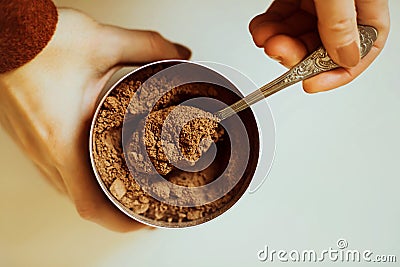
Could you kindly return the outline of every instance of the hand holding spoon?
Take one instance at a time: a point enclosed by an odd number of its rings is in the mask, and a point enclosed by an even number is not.
[[[225,108],[213,114],[221,121],[247,108],[261,100],[277,92],[294,84],[314,76],[323,72],[329,71],[340,67],[329,57],[324,47],[320,47],[311,54],[278,78],[267,84],[228,107]],[[361,58],[365,57],[371,49],[378,36],[378,33],[376,29],[370,26],[359,25],[358,27],[360,35],[360,50]]]

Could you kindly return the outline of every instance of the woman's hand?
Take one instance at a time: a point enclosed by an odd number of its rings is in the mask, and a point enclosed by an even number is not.
[[[7,131],[32,160],[49,182],[60,191],[66,193],[74,203],[79,214],[84,218],[95,222],[113,230],[122,232],[134,230],[142,226],[118,211],[105,196],[98,185],[91,168],[88,153],[88,138],[90,122],[93,115],[97,97],[110,76],[123,65],[141,63],[170,58],[185,59],[190,58],[190,51],[182,46],[171,43],[154,32],[130,30],[99,24],[81,13],[68,9],[60,9],[57,29],[52,39],[45,49],[32,61],[13,71],[0,75],[0,122]]]
[[[330,90],[348,83],[354,79],[366,69],[374,60],[384,47],[389,31],[389,13],[387,0],[276,0],[265,13],[257,16],[251,21],[249,28],[255,43],[259,47],[264,48],[266,54],[289,68],[295,65],[322,43],[330,56],[336,63],[343,67],[311,78],[303,82],[303,87],[306,92],[312,93]],[[360,61],[359,43],[360,43],[357,24],[369,25],[375,27],[378,32],[378,38],[369,54]]]

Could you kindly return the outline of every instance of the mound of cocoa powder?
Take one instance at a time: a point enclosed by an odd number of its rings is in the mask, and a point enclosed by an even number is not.
[[[224,129],[218,123],[218,119],[210,113],[195,107],[189,106],[171,106],[160,110],[152,112],[147,116],[145,120],[139,123],[141,131],[137,131],[133,132],[129,145],[127,156],[129,162],[138,172],[150,174],[158,173],[164,175],[170,173],[178,163],[183,162],[189,165],[193,166],[196,162],[210,147],[213,142],[218,142],[224,134]],[[148,154],[149,160],[147,160],[146,154]]]
[[[154,107],[152,112],[156,112],[178,104],[184,100],[199,96],[215,97],[217,92],[213,86],[197,83],[183,85],[170,90],[163,97],[159,89],[172,82],[162,78],[152,82],[149,86],[152,87],[151,94],[135,94],[145,78],[158,71],[150,69],[142,78],[138,77],[134,79],[129,77],[119,84],[106,98],[96,118],[93,135],[93,156],[97,171],[103,182],[113,196],[135,215],[150,220],[178,223],[196,220],[219,212],[232,198],[235,192],[233,190],[215,201],[198,207],[182,207],[170,205],[159,201],[148,195],[133,178],[145,179],[147,174],[129,170],[125,160],[122,141],[122,127],[126,110],[130,111],[126,116],[131,120],[133,125],[140,123],[147,109],[146,103],[153,98],[160,99]],[[220,173],[220,169],[225,168],[216,162],[206,169],[198,172],[188,172],[175,170],[168,174],[165,178],[173,183],[187,187],[195,187],[204,185],[213,181]],[[224,132],[213,125],[214,132],[208,132],[209,137],[215,141],[224,139]],[[169,191],[167,187],[157,188],[168,197]],[[135,127],[127,134],[134,136]],[[188,150],[187,155],[196,155]],[[186,135],[191,131],[189,126]],[[217,145],[224,145],[221,141]],[[131,101],[137,104],[130,105]],[[131,144],[135,142],[131,140]],[[204,121],[198,123],[205,123]]]

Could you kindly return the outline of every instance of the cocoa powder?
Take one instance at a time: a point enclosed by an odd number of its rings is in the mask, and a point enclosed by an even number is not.
[[[194,107],[184,106],[173,106],[150,113],[146,120],[139,123],[142,132],[135,131],[132,135],[127,155],[129,162],[138,172],[152,174],[156,172],[165,176],[174,169],[174,165],[182,162],[193,166],[196,162],[210,147],[212,142],[216,142],[221,138],[224,133],[223,128],[218,125],[218,119],[210,113]],[[150,161],[145,161],[146,157],[145,153],[148,154]]]
[[[152,220],[176,223],[196,220],[218,211],[231,199],[232,195],[228,194],[214,202],[198,207],[181,207],[169,205],[161,202],[148,195],[138,184],[132,176],[144,177],[143,173],[130,171],[126,164],[122,144],[122,126],[128,105],[130,115],[140,117],[145,108],[139,105],[133,106],[129,104],[132,97],[141,98],[134,94],[143,82],[139,80],[127,79],[114,89],[105,100],[97,118],[94,128],[94,146],[93,153],[97,171],[112,195],[121,203],[135,214]],[[193,84],[175,88],[162,97],[154,109],[168,108],[169,104],[177,104],[183,99],[206,94],[212,97],[218,94],[212,86],[206,86],[198,84]],[[216,170],[209,168],[199,172],[179,172],[171,173],[168,178],[173,183],[184,186],[191,187],[204,185],[210,182],[215,178]],[[155,186],[156,190],[166,191],[161,193],[168,197],[168,188]],[[159,80],[161,86],[169,81]],[[157,95],[156,88],[153,93]],[[140,103],[146,102],[140,99]],[[217,165],[213,168],[219,169]],[[152,74],[151,70],[148,75]],[[151,96],[145,95],[146,98]]]
[[[150,83],[151,90],[145,93],[138,90],[147,78],[160,71],[161,68],[148,67],[148,68],[126,78],[121,83],[115,87],[105,99],[95,119],[93,130],[93,160],[99,177],[104,185],[115,199],[135,218],[153,225],[163,225],[167,224],[171,227],[181,227],[180,225],[193,225],[216,217],[227,209],[242,195],[249,182],[248,178],[243,179],[229,191],[217,199],[204,205],[191,207],[170,205],[154,198],[148,194],[150,188],[142,188],[136,181],[150,179],[153,174],[139,171],[130,167],[129,153],[133,151],[131,147],[145,140],[136,133],[140,123],[143,123],[150,100],[154,98],[159,99],[152,109],[150,116],[154,116],[153,126],[158,124],[174,107],[186,100],[203,96],[222,99],[231,99],[229,105],[238,99],[225,94],[220,97],[221,89],[212,84],[200,83],[192,83],[179,86],[163,94],[160,88],[172,82],[162,77]],[[190,127],[190,123],[182,136],[186,134],[195,134],[187,140],[195,140],[195,146],[202,147],[198,142],[200,136],[207,137],[216,142],[219,152],[211,165],[204,169],[196,172],[184,171],[172,168],[164,178],[173,184],[182,186],[182,192],[175,193],[174,197],[201,200],[202,196],[187,193],[183,188],[200,187],[211,183],[225,171],[227,165],[233,163],[231,167],[225,174],[229,181],[230,177],[241,177],[244,169],[246,169],[242,177],[248,177],[254,169],[244,168],[239,164],[242,158],[241,151],[230,151],[231,138],[238,144],[241,140],[240,136],[227,136],[223,129],[217,126],[214,121],[207,120],[193,121]],[[170,187],[160,184],[152,184],[151,189],[164,199],[171,197]],[[194,161],[201,154],[195,151],[183,151],[183,153]],[[196,133],[190,130],[199,123],[209,130]],[[136,151],[136,157],[140,158],[148,151]],[[122,139],[122,135],[130,137],[128,143]],[[191,147],[190,142],[182,145],[184,147]],[[148,144],[154,145],[154,139],[150,139]],[[257,131],[252,138],[257,141]]]

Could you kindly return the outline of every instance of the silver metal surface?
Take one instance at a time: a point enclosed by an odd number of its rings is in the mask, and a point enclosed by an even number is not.
[[[320,73],[332,70],[341,67],[333,61],[329,56],[325,48],[320,47],[307,57],[278,78],[260,88],[232,105],[217,112],[215,114],[220,120],[224,120],[232,115],[245,109],[263,99],[275,93],[296,83],[314,76]],[[377,30],[370,26],[359,25],[358,27],[360,35],[360,54],[361,58],[365,57],[368,54],[377,38],[378,34]]]

